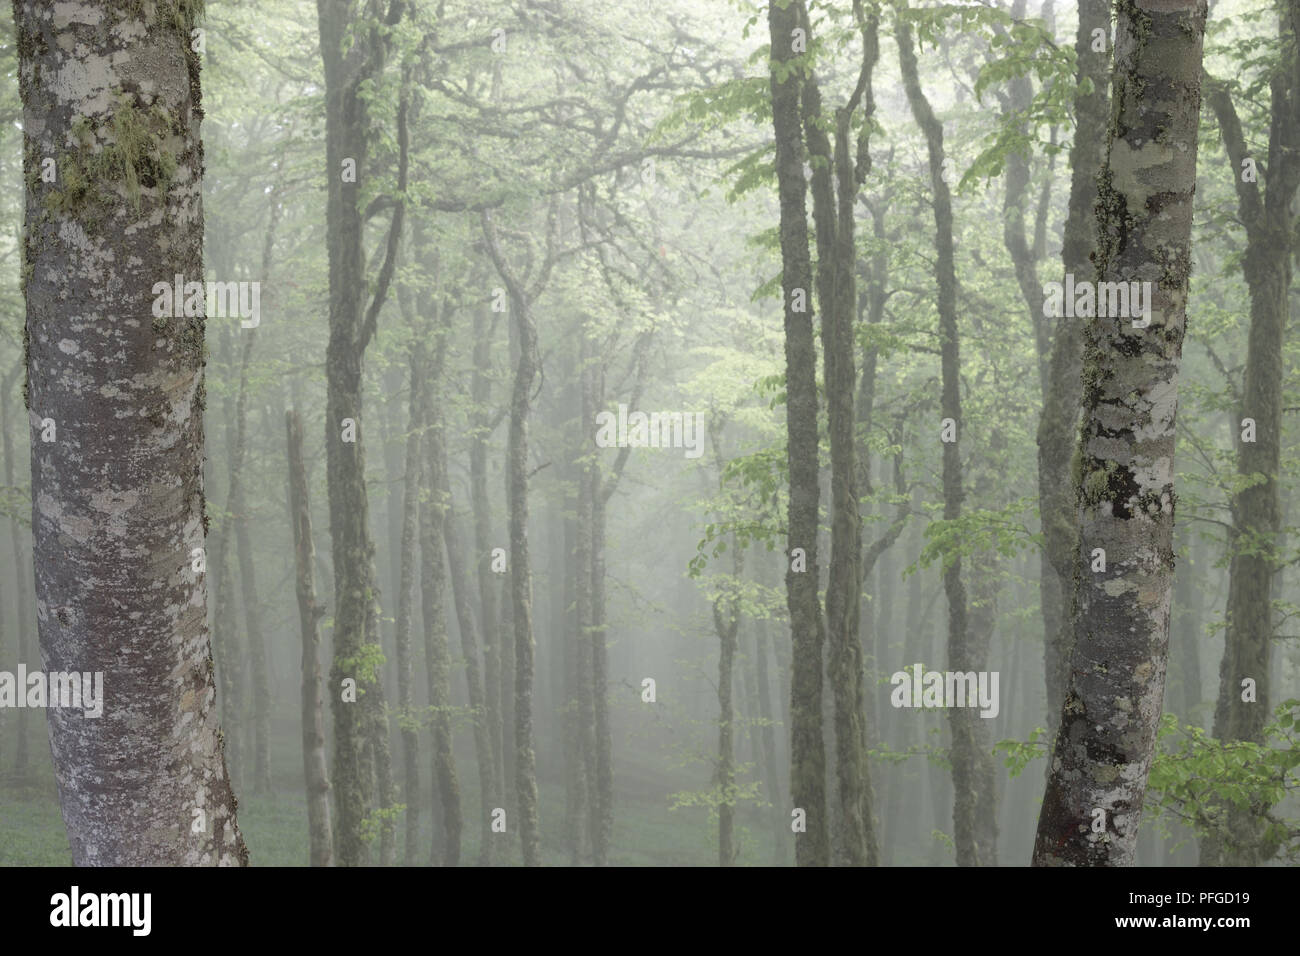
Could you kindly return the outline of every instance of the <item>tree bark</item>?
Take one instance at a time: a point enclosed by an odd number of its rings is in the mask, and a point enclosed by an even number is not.
[[[30,649],[29,637],[35,623],[29,601],[27,566],[29,562],[28,551],[24,544],[25,535],[16,517],[11,516],[9,522],[14,571],[16,624],[16,650],[18,662],[28,662]],[[14,464],[17,459],[10,430],[10,423],[15,419],[11,411],[11,389],[13,377],[24,366],[18,366],[0,388],[0,437],[4,460],[4,484],[14,488]],[[29,771],[28,708],[20,708],[17,715],[14,759],[12,764],[14,776],[20,781],[25,779]]]
[[[941,415],[955,424],[956,440],[943,443],[942,481],[946,522],[961,518],[964,495],[962,465],[959,448],[963,427],[960,392],[960,355],[956,308],[956,292],[951,195],[943,176],[944,156],[943,130],[920,86],[910,24],[899,20],[898,41],[903,82],[911,110],[926,139],[934,203],[936,233],[939,330],[941,358]],[[980,789],[993,778],[992,757],[983,743],[984,734],[976,708],[958,707],[950,710],[954,840],[958,866],[994,866],[996,859],[996,819],[989,794]],[[986,669],[987,643],[976,647],[969,632],[967,593],[962,579],[960,555],[945,560],[943,578],[948,607],[948,667],[955,672],[980,672]]]
[[[787,400],[787,455],[789,475],[789,505],[786,586],[793,645],[790,695],[791,795],[794,810],[804,811],[806,831],[795,835],[797,866],[825,866],[830,864],[822,710],[822,666],[825,629],[818,593],[817,532],[820,489],[817,420],[816,351],[811,314],[806,308],[812,294],[812,274],[808,244],[800,110],[800,78],[792,41],[799,24],[799,0],[783,4],[778,0],[769,0],[768,14],[771,44],[770,78],[780,210],[780,236],[784,314]],[[802,553],[806,570],[795,571],[796,550]]]
[[[484,211],[482,218],[487,247],[509,294],[513,321],[511,327],[517,342],[518,358],[512,393],[507,454],[511,597],[515,652],[515,766],[519,821],[524,866],[541,866],[535,758],[532,730],[532,699],[534,675],[534,652],[532,622],[532,584],[527,531],[528,515],[527,486],[528,428],[533,385],[538,369],[537,333],[529,295],[500,252],[490,214]]]
[[[1172,544],[1175,502],[1173,471],[1178,376],[1185,323],[1201,82],[1201,58],[1206,9],[1203,0],[1135,0],[1119,6],[1112,94],[1114,105],[1098,199],[1098,275],[1107,282],[1150,281],[1150,327],[1133,328],[1131,316],[1087,319],[1082,377],[1084,405],[1077,455],[1080,536],[1075,568],[1075,647],[1035,843],[1033,865],[1131,865],[1164,695],[1174,563]],[[1105,551],[1106,571],[1090,571],[1094,548]]]
[[[1077,492],[1071,467],[1081,403],[1082,321],[1063,315],[1058,318],[1052,342],[1048,382],[1037,432],[1039,508],[1044,544],[1040,559],[1040,598],[1044,628],[1048,729],[1054,736],[1062,704],[1073,634],[1067,606],[1072,595],[1078,534],[1075,506]],[[1079,22],[1075,45],[1079,84],[1074,97],[1075,132],[1070,151],[1071,185],[1062,251],[1064,272],[1079,279],[1095,277],[1096,269],[1089,259],[1095,244],[1095,204],[1097,196],[1097,175],[1104,159],[1109,106],[1107,87],[1111,54],[1092,51],[1092,29],[1103,29],[1109,34],[1111,0],[1078,0]]]
[[[46,4],[15,3],[24,132],[27,397],[32,429],[32,490],[36,595],[42,660],[48,671],[102,676],[101,716],[71,707],[48,708],[49,737],[61,806],[75,865],[245,865],[249,856],[236,820],[236,801],[223,759],[208,627],[206,575],[195,570],[192,553],[205,545],[206,522],[203,480],[204,320],[202,316],[148,318],[156,282],[203,278],[202,154],[199,56],[191,50],[188,15],[84,2],[69,3],[53,18]],[[40,175],[43,157],[55,158],[58,181],[46,184]],[[134,81],[149,76],[147,95]]]
[[[303,755],[307,802],[311,867],[333,866],[333,855],[329,797],[330,789],[325,750],[325,737],[321,695],[320,636],[319,622],[325,611],[324,606],[317,603],[315,588],[315,557],[308,487],[303,455],[302,424],[296,410],[285,413],[289,463],[289,500],[295,547],[296,569],[296,589],[302,638],[301,709]]]
[[[1221,740],[1262,742],[1270,711],[1271,648],[1275,630],[1273,600],[1281,523],[1278,486],[1283,414],[1284,340],[1289,310],[1294,220],[1292,206],[1300,180],[1300,54],[1295,49],[1300,3],[1291,0],[1277,4],[1283,63],[1271,80],[1271,114],[1267,163],[1258,183],[1242,183],[1241,170],[1249,151],[1229,91],[1221,83],[1211,83],[1206,97],[1219,122],[1238,194],[1238,216],[1246,228],[1247,246],[1242,266],[1250,294],[1250,322],[1242,398],[1236,423],[1237,469],[1243,483],[1230,502],[1233,522],[1224,650],[1214,721],[1214,736]],[[1267,806],[1228,807],[1225,829],[1202,843],[1202,862],[1209,865],[1257,865],[1273,855],[1275,848],[1264,847],[1261,824]],[[1255,441],[1241,441],[1241,422],[1248,417],[1255,421]],[[1243,680],[1255,681],[1255,700],[1243,700]]]

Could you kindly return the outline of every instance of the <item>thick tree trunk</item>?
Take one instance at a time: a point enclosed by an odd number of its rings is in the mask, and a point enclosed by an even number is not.
[[[66,3],[54,19],[45,4],[17,2],[14,10],[18,39],[27,199],[24,241],[28,405],[32,426],[32,491],[38,631],[46,671],[100,677],[102,714],[65,706],[48,708],[49,740],[72,857],[76,865],[244,865],[248,855],[236,821],[236,802],[223,760],[208,629],[206,575],[195,569],[193,553],[206,543],[203,476],[203,317],[148,317],[156,282],[203,279],[202,153],[198,55],[191,50],[187,16],[86,2]],[[58,182],[45,183],[40,174],[42,157],[55,158]],[[149,76],[150,93],[140,93],[137,76]]]
[[[806,831],[795,834],[797,866],[824,866],[830,863],[822,709],[824,623],[818,593],[817,531],[819,503],[816,364],[816,352],[811,314],[812,274],[808,243],[800,109],[800,80],[791,43],[800,24],[798,0],[783,4],[778,0],[770,0],[768,12],[771,43],[771,89],[780,211],[780,236],[784,309],[787,401],[787,453],[790,484],[786,584],[793,646],[790,696],[791,780],[792,810],[803,812]]]
[[[325,611],[324,606],[317,603],[315,589],[315,557],[308,487],[303,455],[302,425],[297,411],[289,411],[286,416],[289,469],[289,500],[295,547],[296,567],[296,589],[302,638],[301,711],[303,753],[308,815],[311,866],[333,866],[333,855],[329,797],[330,788],[325,751],[325,738],[321,693],[320,642],[320,620]]]
[[[1150,282],[1150,326],[1134,328],[1132,316],[1093,317],[1085,325],[1083,425],[1078,445],[1080,538],[1075,575],[1075,640],[1069,680],[1036,837],[1033,865],[1131,865],[1164,695],[1173,572],[1173,462],[1178,381],[1190,268],[1190,239],[1195,181],[1205,7],[1203,0],[1135,0],[1119,7],[1112,96],[1115,104],[1098,196],[1098,274],[1108,282]],[[1104,551],[1106,571],[1091,571],[1095,548]]]

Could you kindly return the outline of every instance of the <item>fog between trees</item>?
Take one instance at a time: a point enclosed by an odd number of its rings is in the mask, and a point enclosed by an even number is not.
[[[598,2],[15,0],[4,46],[0,278],[0,863],[11,865],[1285,865],[1300,853],[1295,499],[1296,345],[1289,326],[1300,183],[1300,3],[1295,0],[1011,0],[943,5],[895,0]]]

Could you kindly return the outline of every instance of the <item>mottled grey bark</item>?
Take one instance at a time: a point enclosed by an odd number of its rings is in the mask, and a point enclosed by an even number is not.
[[[1190,250],[1201,84],[1201,57],[1206,11],[1204,0],[1129,0],[1119,6],[1112,94],[1114,105],[1098,199],[1098,272],[1103,281],[1150,282],[1150,326],[1134,328],[1130,316],[1099,317],[1086,320],[1083,368],[1084,420],[1077,447],[1079,539],[1074,607],[1075,647],[1035,843],[1033,865],[1131,865],[1164,694],[1174,562],[1172,543],[1175,501],[1173,474],[1177,390],[1191,264]],[[1105,551],[1106,571],[1091,571],[1091,557],[1097,548]]]
[[[804,812],[806,831],[795,834],[796,864],[802,866],[825,866],[830,864],[822,710],[822,666],[825,629],[818,592],[817,532],[819,503],[816,365],[816,351],[811,314],[812,274],[808,241],[800,109],[800,76],[792,46],[795,29],[800,28],[800,0],[769,0],[768,14],[771,46],[770,85],[774,128],[779,202],[785,337],[789,490],[786,586],[792,636],[792,669],[790,685],[791,809]],[[795,570],[796,548],[803,555],[805,570]]]
[[[1040,560],[1040,599],[1044,628],[1048,729],[1054,735],[1064,694],[1073,630],[1067,611],[1073,585],[1078,533],[1075,505],[1077,491],[1070,465],[1077,438],[1077,425],[1081,403],[1082,321],[1062,312],[1053,334],[1048,377],[1037,434],[1039,508],[1044,545]],[[1075,132],[1070,151],[1071,187],[1062,250],[1064,273],[1073,274],[1077,281],[1094,279],[1096,269],[1089,259],[1095,244],[1095,210],[1097,179],[1104,158],[1109,105],[1108,82],[1111,53],[1093,51],[1092,29],[1101,28],[1109,35],[1111,0],[1078,0],[1079,22],[1075,45],[1078,83],[1074,96]]]
[[[63,707],[47,710],[53,764],[73,861],[76,865],[244,865],[249,857],[235,818],[236,802],[223,760],[208,628],[206,575],[194,569],[192,552],[206,543],[203,480],[204,318],[150,318],[155,283],[203,276],[202,155],[199,56],[190,49],[193,4],[170,10],[85,2],[50,5],[15,2],[27,193],[23,242],[29,413],[32,426],[32,495],[38,632],[44,669],[103,675],[102,717]],[[43,158],[54,158],[58,181],[45,183],[39,173]],[[56,428],[53,441],[42,440],[50,420]]]
[[[289,466],[289,504],[295,544],[296,586],[302,641],[301,687],[301,722],[310,847],[309,865],[319,867],[334,865],[329,797],[330,789],[325,750],[325,738],[321,691],[320,642],[320,622],[326,608],[317,602],[315,588],[315,557],[308,487],[303,455],[302,425],[297,410],[286,412],[286,423]]]

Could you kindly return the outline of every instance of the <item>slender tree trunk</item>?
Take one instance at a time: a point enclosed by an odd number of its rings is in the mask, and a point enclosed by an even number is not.
[[[416,715],[412,681],[412,625],[417,556],[416,552],[421,488],[426,369],[421,366],[420,357],[422,350],[412,345],[409,358],[410,378],[409,410],[401,513],[399,573],[395,627],[395,653],[397,664],[398,715],[403,755],[403,793],[405,798],[404,859],[405,866],[417,865],[419,834],[420,775],[419,768],[419,721]],[[402,287],[398,292],[405,312],[413,318],[415,313],[409,290]]]
[[[719,596],[713,603],[713,614],[715,629],[720,641],[718,696],[719,710],[719,753],[717,770],[719,830],[719,866],[728,867],[735,863],[737,850],[734,845],[735,787],[733,678],[739,623],[737,603],[735,597]],[[735,586],[739,587],[742,568],[739,547],[733,536],[732,546],[734,566]]]
[[[1036,837],[1033,865],[1131,865],[1164,694],[1173,571],[1174,491],[1172,477],[1178,380],[1190,267],[1190,243],[1201,82],[1201,56],[1206,10],[1203,0],[1135,0],[1119,7],[1112,95],[1115,103],[1098,197],[1098,273],[1106,282],[1150,281],[1150,326],[1134,328],[1129,316],[1094,317],[1085,326],[1083,425],[1078,445],[1080,545],[1075,574],[1075,640],[1069,680]],[[1105,572],[1090,571],[1095,548],[1105,552]]]
[[[492,333],[475,336],[473,350],[473,370],[471,382],[470,449],[471,504],[476,552],[476,574],[484,642],[485,708],[492,758],[494,780],[505,782],[502,752],[502,664],[500,626],[495,590],[497,586],[496,576],[491,569],[493,544],[488,490],[487,457],[490,422],[487,406],[490,396],[490,355]],[[509,799],[507,788],[503,792],[503,799]]]
[[[489,250],[508,291],[512,309],[512,330],[517,343],[518,360],[512,394],[507,455],[511,593],[515,651],[515,765],[519,823],[524,865],[541,865],[535,758],[532,730],[532,701],[534,677],[534,651],[532,621],[532,584],[527,531],[528,517],[527,485],[528,446],[527,427],[534,381],[538,370],[537,334],[529,297],[501,254],[490,215],[483,213],[483,227]]]
[[[325,751],[325,737],[321,695],[320,640],[319,622],[326,609],[317,602],[315,590],[315,556],[307,479],[303,456],[302,424],[296,410],[286,413],[286,422],[289,462],[289,503],[294,536],[297,573],[296,584],[302,639],[302,677],[301,708],[304,769],[307,798],[311,867],[333,866],[333,855],[329,797],[330,789]]]
[[[461,637],[461,648],[466,664],[467,697],[473,720],[473,730],[480,788],[481,843],[479,866],[490,866],[492,862],[493,840],[491,815],[496,799],[496,783],[493,775],[492,758],[485,707],[482,675],[480,670],[477,633],[465,571],[465,560],[460,529],[452,504],[451,488],[447,485],[447,468],[445,460],[438,472],[443,484],[440,496],[444,502],[443,521],[443,536],[456,616]],[[440,451],[445,457],[445,446]]]
[[[863,23],[861,6],[856,7],[864,44],[863,66],[853,100],[836,111],[834,151],[821,125],[821,102],[816,78],[806,70],[802,92],[805,134],[810,156],[823,161],[812,165],[812,187],[818,256],[817,281],[831,452],[831,556],[826,602],[829,672],[834,698],[835,765],[843,824],[838,838],[850,865],[876,865],[879,856],[872,821],[872,798],[867,765],[860,615],[861,571],[861,520],[857,490],[857,444],[854,433],[856,380],[853,323],[856,309],[856,249],[854,241],[854,204],[870,163],[867,146],[874,108],[870,79],[879,52],[875,19]],[[850,126],[859,98],[865,101],[862,133],[858,134],[856,163],[849,145]],[[799,3],[801,24],[812,35],[805,7]]]
[[[29,636],[35,625],[29,602],[28,553],[24,540],[26,536],[17,519],[12,516],[9,522],[14,571],[16,624],[16,650],[18,662],[28,662],[31,647]],[[11,376],[0,389],[0,438],[2,442],[4,484],[14,488],[14,464],[18,457],[13,445],[10,424],[15,418],[11,413]],[[19,780],[25,779],[29,771],[28,708],[19,708],[16,723],[16,737],[13,767],[14,776]]]
[[[1275,631],[1273,598],[1281,519],[1278,489],[1283,405],[1284,345],[1292,275],[1293,205],[1300,177],[1300,52],[1295,49],[1300,2],[1278,2],[1284,66],[1272,77],[1268,162],[1263,184],[1245,183],[1235,174],[1240,218],[1246,226],[1247,246],[1242,266],[1250,293],[1250,322],[1242,399],[1235,427],[1239,477],[1263,476],[1264,481],[1243,482],[1231,501],[1233,522],[1224,650],[1214,721],[1214,736],[1221,740],[1262,742],[1271,704],[1271,649]],[[1268,806],[1228,807],[1225,830],[1203,843],[1202,862],[1212,865],[1257,865],[1272,856],[1276,848],[1263,846],[1262,820]],[[1214,82],[1207,93],[1235,171],[1241,170],[1249,151],[1227,87]],[[1242,440],[1247,418],[1254,422],[1254,440]],[[1246,693],[1247,681],[1254,682],[1254,695]]]
[[[942,384],[941,413],[955,431],[955,440],[942,442],[944,519],[951,522],[961,518],[964,495],[962,468],[959,446],[963,427],[960,393],[960,359],[953,238],[953,220],[950,191],[943,177],[944,153],[943,130],[920,86],[910,24],[899,20],[898,39],[903,80],[912,113],[926,138],[936,223],[938,302]],[[992,757],[982,745],[984,735],[977,708],[959,707],[950,710],[952,782],[954,788],[953,821],[958,866],[993,865],[996,859],[996,820],[989,794],[980,789],[993,778]],[[977,647],[969,632],[967,600],[960,556],[953,555],[943,571],[944,589],[948,604],[948,658],[950,670],[965,673],[985,671],[987,644]]]
[[[780,211],[780,235],[784,310],[787,400],[787,450],[790,488],[786,584],[793,646],[790,696],[791,796],[794,811],[803,813],[806,831],[796,833],[796,863],[801,866],[827,866],[830,862],[827,812],[825,750],[822,726],[822,665],[825,630],[818,592],[817,533],[819,500],[816,368],[816,351],[809,303],[812,293],[812,274],[808,244],[800,110],[800,80],[792,45],[796,29],[800,29],[799,1],[769,0],[768,14],[771,43],[771,91]]]
[[[1044,544],[1040,560],[1040,599],[1044,628],[1047,728],[1054,735],[1061,710],[1073,637],[1072,623],[1067,612],[1074,585],[1074,564],[1077,552],[1076,487],[1070,463],[1077,439],[1077,425],[1082,397],[1080,378],[1083,349],[1083,322],[1065,315],[1063,309],[1053,334],[1048,379],[1037,433],[1039,506]],[[1092,31],[1099,28],[1109,35],[1111,0],[1078,0],[1079,21],[1075,44],[1078,78],[1074,99],[1075,133],[1070,152],[1071,186],[1062,250],[1064,272],[1080,280],[1093,280],[1096,270],[1089,259],[1095,244],[1095,204],[1097,196],[1097,176],[1103,163],[1109,114],[1108,81],[1111,53],[1094,51]]]
[[[435,837],[435,848],[441,846],[441,860],[435,850],[434,865],[455,866],[459,864],[463,824],[460,788],[454,757],[451,721],[450,665],[446,626],[446,569],[443,553],[443,523],[440,505],[425,497],[419,508],[419,529],[423,566],[421,582],[427,677],[433,739],[433,779],[437,786],[443,829],[441,840]],[[431,490],[444,487],[444,428],[440,404],[428,389],[423,396],[425,429],[423,444],[427,484]],[[446,341],[441,339],[436,347],[437,354],[428,370],[428,381],[437,381],[441,375],[445,360]]]
[[[367,296],[372,284],[365,272],[364,213],[360,202],[371,138],[367,88],[384,67],[391,31],[353,30],[360,13],[358,0],[317,0],[318,22],[325,85],[327,206],[326,211],[329,270],[329,339],[326,355],[326,404],[325,431],[334,581],[334,657],[330,678],[334,716],[337,863],[349,867],[368,862],[361,829],[376,782],[382,806],[391,806],[392,790],[382,684],[383,655],[379,645],[379,592],[365,478],[364,431],[362,412],[362,362],[392,279],[404,208],[402,200],[396,202],[389,230],[387,255],[367,306]],[[398,136],[401,150],[398,190],[405,190],[406,168],[405,104],[399,107]],[[394,27],[406,10],[404,0],[389,0],[382,17],[385,26]],[[392,820],[381,823],[381,862],[394,855]],[[346,677],[356,680],[357,702],[344,701],[337,691]]]
[[[15,3],[24,132],[27,398],[32,425],[32,496],[38,632],[45,671],[91,676],[102,712],[94,719],[78,708],[48,708],[49,741],[74,865],[245,865],[248,858],[222,753],[208,625],[206,575],[196,567],[194,553],[205,545],[203,317],[147,317],[156,284],[178,274],[202,280],[202,160],[199,56],[191,50],[188,11],[136,10],[90,2],[70,2],[54,19],[45,3]],[[41,157],[54,157],[59,180],[46,184],[40,175]],[[150,78],[150,99],[145,102],[134,79]],[[77,181],[94,185],[79,194],[69,184]]]

